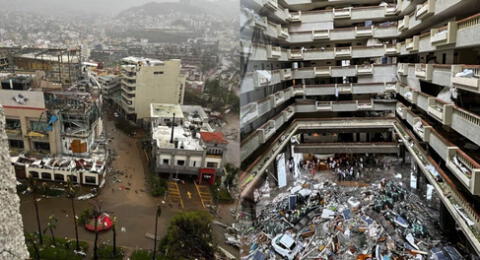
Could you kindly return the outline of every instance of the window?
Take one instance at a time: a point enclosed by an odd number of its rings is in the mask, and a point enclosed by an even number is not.
[[[46,172],[42,172],[41,177],[43,179],[51,180],[52,179],[52,175],[50,173]]]
[[[35,150],[48,151],[49,153],[50,149],[50,145],[49,143],[39,142],[34,142],[34,148]]]
[[[162,164],[167,165],[169,164],[169,159],[163,159]]]
[[[18,119],[8,119],[7,117],[5,127],[7,129],[20,129],[21,127],[20,120]]]
[[[207,163],[206,167],[209,168],[217,168],[218,163],[214,162],[207,162]]]
[[[96,184],[96,179],[95,177],[87,176],[85,178],[85,183],[92,184]]]
[[[21,140],[9,140],[10,149],[11,148],[16,148],[23,149],[24,147],[24,142]]]
[[[54,174],[54,177],[55,181],[63,181],[61,182],[65,181],[64,176],[63,174]]]
[[[184,166],[185,165],[185,161],[183,160],[177,160],[177,165],[180,166]]]
[[[68,177],[72,183],[77,183],[78,181],[78,180],[77,176],[71,175],[68,176]]]
[[[39,173],[35,171],[31,171],[30,174],[31,177],[37,179],[39,178]]]
[[[197,163],[197,161],[192,161],[192,165],[190,166],[195,167],[196,167]]]
[[[165,73],[162,71],[157,71],[153,73],[155,74],[153,75],[161,75]]]
[[[48,128],[49,127],[48,122],[36,121],[30,121],[31,130],[33,131],[40,132],[46,132]]]

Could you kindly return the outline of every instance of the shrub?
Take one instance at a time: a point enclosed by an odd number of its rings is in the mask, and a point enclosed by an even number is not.
[[[40,259],[51,260],[80,260],[85,257],[75,254],[74,252],[76,244],[75,240],[68,240],[64,238],[55,238],[55,242],[56,246],[53,245],[53,241],[52,237],[44,236],[44,245],[39,245],[38,241],[35,242],[37,247],[39,250]],[[80,247],[83,252],[87,252],[88,248],[88,243],[83,241],[79,241]],[[29,242],[27,244],[29,253],[33,257],[35,257],[35,253],[34,246]],[[36,237],[36,235],[26,234],[27,237]]]
[[[164,179],[152,174],[151,179],[150,177],[151,187],[151,195],[156,197],[164,195],[167,189],[167,181]]]
[[[113,255],[113,247],[110,245],[103,244],[98,247],[97,252],[99,259],[115,259],[122,260],[124,255],[124,249],[120,247],[117,246],[116,251],[116,255]]]

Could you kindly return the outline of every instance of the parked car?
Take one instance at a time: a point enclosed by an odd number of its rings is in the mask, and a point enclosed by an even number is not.
[[[302,247],[297,243],[295,241],[290,235],[286,234],[280,234],[276,236],[275,236],[271,243],[271,244],[275,251],[277,253],[286,259],[291,260],[293,260],[295,257],[300,251]]]

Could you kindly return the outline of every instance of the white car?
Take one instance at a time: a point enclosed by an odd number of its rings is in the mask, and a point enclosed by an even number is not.
[[[277,253],[286,259],[291,260],[293,260],[298,253],[300,252],[301,248],[301,246],[295,242],[295,241],[290,235],[286,234],[280,234],[276,236],[275,236],[271,243],[272,246]]]

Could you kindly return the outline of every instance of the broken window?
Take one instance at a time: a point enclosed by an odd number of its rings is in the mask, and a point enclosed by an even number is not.
[[[42,172],[41,177],[42,179],[46,179],[51,180],[52,178],[50,177],[52,177],[51,173],[46,172]]]
[[[92,184],[96,184],[96,179],[95,177],[87,176],[85,178],[85,183]]]
[[[41,142],[35,142],[33,143],[34,149],[34,150],[41,151],[51,152],[50,151],[50,145],[49,143]]]
[[[185,165],[185,161],[183,160],[177,160],[177,165],[180,166],[184,166]]]
[[[18,119],[9,119],[7,118],[5,123],[5,128],[9,130],[20,129],[21,127],[20,120]]]
[[[68,176],[71,182],[73,183],[77,183],[78,181],[78,180],[77,176],[71,175],[69,176]]]
[[[9,142],[10,148],[14,148],[23,149],[24,147],[24,142],[21,140],[9,140]]]
[[[162,164],[167,165],[169,164],[169,159],[163,159]]]
[[[213,162],[207,162],[207,168],[217,168],[218,164],[219,163]]]
[[[54,174],[54,177],[55,181],[62,181],[62,183],[65,179],[64,180],[64,175],[62,174]]]
[[[39,178],[39,173],[35,171],[31,171],[30,174],[31,177],[37,179]]]

